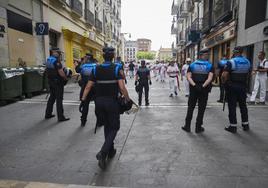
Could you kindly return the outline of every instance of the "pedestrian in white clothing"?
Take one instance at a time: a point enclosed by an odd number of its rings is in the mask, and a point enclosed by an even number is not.
[[[185,97],[188,97],[189,95],[189,83],[187,79],[187,73],[190,63],[191,63],[191,59],[189,58],[187,58],[185,63],[182,68],[181,73],[181,79],[185,88]]]
[[[173,95],[178,95],[177,90],[178,86],[178,82],[176,81],[178,81],[177,77],[178,77],[179,70],[177,66],[176,67],[173,60],[168,67],[167,69],[167,73],[169,77],[169,79],[170,93],[169,97],[173,97]]]
[[[255,104],[256,96],[258,92],[258,91],[260,87],[260,100],[258,104],[265,104],[266,92],[267,77],[268,65],[268,60],[266,59],[265,58],[265,52],[261,51],[258,56],[258,57],[260,61],[258,64],[257,69],[254,70],[253,73],[256,74],[255,79],[254,85],[254,89],[250,98],[250,100],[249,104]]]
[[[160,80],[161,82],[165,82],[165,76],[167,68],[164,62],[162,62],[160,68]]]

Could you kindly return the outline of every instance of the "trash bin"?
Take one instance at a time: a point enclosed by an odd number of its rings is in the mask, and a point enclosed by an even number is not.
[[[24,93],[26,97],[31,97],[33,92],[43,91],[43,81],[44,69],[40,67],[26,67],[25,69],[24,67],[23,84],[23,93]]]
[[[8,100],[17,97],[22,97],[22,77],[24,73],[24,69],[22,68],[0,68],[0,100]]]

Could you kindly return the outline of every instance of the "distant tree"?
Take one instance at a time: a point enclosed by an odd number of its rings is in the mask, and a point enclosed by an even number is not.
[[[139,59],[144,59],[151,60],[155,59],[155,54],[150,52],[140,51],[139,51],[136,56],[137,58],[137,59],[141,60]]]

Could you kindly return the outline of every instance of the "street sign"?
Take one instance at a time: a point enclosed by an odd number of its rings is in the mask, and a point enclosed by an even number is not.
[[[36,23],[36,34],[39,35],[48,35],[49,31],[49,26],[47,22],[39,22],[41,23]]]

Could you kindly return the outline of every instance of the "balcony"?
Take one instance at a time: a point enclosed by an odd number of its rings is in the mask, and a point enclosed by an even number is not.
[[[85,11],[85,15],[86,23],[87,23],[93,26],[95,25],[95,16],[94,15],[90,10],[86,9]]]
[[[177,23],[183,23],[183,22],[185,19],[185,17],[181,17],[180,12],[178,12],[177,15]]]
[[[203,16],[202,27],[202,33],[205,33],[209,31],[211,27],[211,13],[210,12],[206,12],[206,14],[205,12]]]
[[[78,0],[71,0],[70,2],[70,6],[72,10],[77,16],[82,17],[83,13],[82,3]]]
[[[222,1],[216,1],[218,2],[214,4],[213,9],[213,25],[215,25],[223,21],[230,21],[228,20],[232,19],[232,0],[226,0]]]
[[[97,30],[97,31],[101,33],[102,31],[102,23],[99,19],[95,19],[95,26]]]
[[[176,25],[173,23],[171,27],[171,33],[172,35],[176,35],[178,32],[178,28],[174,26]]]
[[[176,15],[178,12],[179,7],[178,4],[175,4],[175,0],[173,0],[173,3],[171,9],[171,15]]]
[[[181,46],[185,45],[185,32],[183,31],[181,31],[178,36],[177,35],[176,42],[177,46]]]
[[[191,12],[191,6],[192,8],[191,2],[187,1],[189,0],[185,0],[181,3],[180,7],[179,12],[180,17],[185,18],[187,18],[189,14],[190,10]]]
[[[196,31],[200,31],[202,29],[202,25],[203,19],[199,18],[197,18],[192,22],[191,29],[191,30]]]

